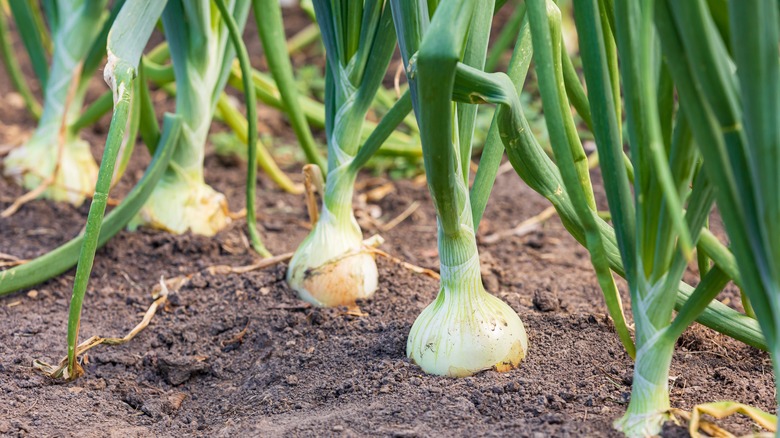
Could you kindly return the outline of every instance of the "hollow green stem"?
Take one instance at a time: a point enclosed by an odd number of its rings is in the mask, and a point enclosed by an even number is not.
[[[504,145],[500,135],[499,124],[499,113],[494,113],[472,187],[470,191],[470,196],[474,228],[478,229],[489,199],[504,152]],[[517,41],[510,60],[507,73],[513,83],[520,84],[524,83],[530,64],[533,52],[530,31],[527,20],[523,20],[517,37]],[[525,9],[524,3],[521,8]]]
[[[214,0],[225,23],[239,62],[244,80],[246,105],[247,109],[248,132],[246,140],[248,149],[246,195],[247,217],[247,224],[253,248],[263,257],[270,257],[271,253],[266,249],[261,240],[256,223],[257,219],[255,206],[256,190],[257,148],[258,139],[257,128],[257,114],[255,94],[251,92],[249,56],[246,47],[241,38],[241,34],[233,17],[227,9],[223,0]]]
[[[588,163],[571,114],[569,101],[565,92],[562,61],[561,26],[561,12],[553,2],[544,0],[536,0],[527,2],[538,79],[544,107],[548,109],[545,116],[557,160],[572,160],[575,176],[580,186],[580,190],[569,189],[576,200],[582,198],[590,209],[595,211],[595,200],[589,174]],[[568,170],[561,173],[569,187],[568,174]],[[564,153],[563,145],[569,150]],[[562,169],[569,168],[565,164]]]
[[[561,52],[563,76],[566,93],[571,103],[587,126],[589,130],[593,130],[590,105],[574,65],[565,48],[562,40],[562,48]]]
[[[615,229],[617,241],[626,272],[627,278],[633,278],[634,274],[635,232],[635,214],[630,185],[630,180],[624,160],[633,168],[630,161],[624,155],[620,132],[619,111],[612,96],[612,77],[618,73],[610,70],[609,53],[605,44],[612,37],[604,28],[604,24],[593,1],[585,1],[575,7],[575,20],[582,34],[581,51],[583,60],[585,79],[592,95],[605,97],[592,99],[591,104],[594,111],[600,116],[593,119],[593,125],[599,160],[605,182],[605,188]],[[620,96],[616,104],[620,105]]]
[[[670,418],[668,411],[670,407],[668,387],[669,371],[675,343],[664,336],[662,332],[658,332],[659,336],[641,344],[637,343],[638,348],[632,384],[632,394],[628,409],[624,416],[615,422],[615,427],[629,437],[644,437],[657,435],[663,422]]]
[[[73,293],[71,298],[68,323],[68,378],[73,379],[79,376],[81,372],[76,361],[76,348],[83,302],[92,268],[110,188],[117,156],[124,137],[130,110],[131,101],[132,78],[134,74],[132,67],[128,67],[126,71],[117,71],[115,75],[118,85],[111,125],[109,131],[92,202],[89,210],[85,232],[85,238],[82,244],[74,282]]]
[[[157,145],[160,139],[160,128],[156,118],[156,110],[152,101],[151,95],[145,73],[146,65],[145,58],[142,58],[139,70],[138,82],[140,85],[139,104],[140,102],[139,129],[140,134],[150,154],[155,155]]]

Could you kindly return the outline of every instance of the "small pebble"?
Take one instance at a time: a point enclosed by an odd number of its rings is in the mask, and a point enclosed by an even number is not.
[[[560,310],[560,303],[556,291],[548,287],[536,290],[533,297],[533,304],[536,309],[543,312],[554,312]]]
[[[521,386],[518,382],[515,381],[507,383],[504,389],[507,392],[517,392],[520,390]]]

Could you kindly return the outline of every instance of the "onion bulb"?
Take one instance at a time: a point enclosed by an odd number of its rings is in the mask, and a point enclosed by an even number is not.
[[[441,264],[441,287],[437,297],[418,317],[413,325],[407,341],[407,356],[427,373],[446,376],[459,377],[469,376],[484,370],[494,369],[501,372],[516,368],[525,356],[528,348],[528,341],[524,325],[515,311],[500,299],[486,292],[482,284],[477,253],[460,266],[450,267]]]
[[[59,125],[53,123],[38,129],[31,139],[22,146],[12,150],[3,162],[5,176],[11,177],[31,191],[41,185],[46,178],[56,171],[51,185],[42,193],[43,197],[58,201],[65,201],[79,207],[84,201],[86,194],[91,194],[94,190],[98,171],[98,167],[91,153],[89,144],[85,141],[69,134],[60,148],[59,143]]]
[[[314,228],[297,249],[290,263],[287,274],[287,282],[298,294],[301,299],[319,307],[332,307],[342,305],[353,305],[357,299],[368,299],[375,293],[378,283],[378,275],[376,263],[373,254],[363,245],[362,234],[351,210],[338,218],[324,206],[320,216]]]
[[[228,206],[225,196],[197,178],[187,176],[173,165],[171,165],[154,189],[151,195],[139,213],[131,221],[129,225],[130,230],[135,229],[139,226],[144,226],[177,234],[181,234],[190,231],[198,235],[213,236],[230,222]]]

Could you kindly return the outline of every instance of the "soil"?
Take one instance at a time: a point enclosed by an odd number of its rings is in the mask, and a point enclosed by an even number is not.
[[[55,382],[32,369],[34,359],[55,363],[64,355],[67,314],[74,271],[27,290],[0,299],[0,436],[507,436],[620,436],[610,426],[625,410],[630,394],[632,362],[623,350],[610,322],[586,251],[571,238],[555,216],[531,233],[480,246],[486,288],[510,304],[524,320],[531,347],[520,368],[506,373],[486,372],[462,380],[426,375],[405,357],[406,336],[417,315],[437,295],[437,281],[380,256],[380,286],[374,300],[359,303],[362,317],[344,308],[318,310],[300,301],[284,282],[286,264],[242,274],[211,274],[210,265],[250,265],[257,257],[247,248],[244,219],[238,219],[213,239],[189,234],[175,236],[156,231],[121,232],[97,253],[81,323],[81,340],[94,335],[122,336],[137,324],[152,301],[150,291],[163,278],[192,275],[188,284],[170,296],[169,302],[134,340],[124,346],[94,348],[84,359],[85,376],[71,383]],[[768,355],[695,324],[678,342],[670,378],[672,406],[689,411],[697,403],[733,399],[770,411],[774,409],[774,381]],[[435,216],[424,182],[394,181],[363,175],[359,180],[358,198],[370,188],[390,181],[395,189],[384,198],[361,205],[365,235],[379,233],[387,240],[382,249],[410,263],[437,270]],[[40,255],[80,232],[89,209],[37,200],[26,205],[12,217],[0,220],[0,252],[25,259]],[[308,231],[304,197],[286,194],[261,174],[257,200],[264,241],[275,255],[293,251]],[[512,227],[547,208],[547,204],[511,171],[500,174],[478,235],[482,236]],[[206,159],[206,180],[226,195],[233,211],[243,208],[244,165],[209,152]],[[0,69],[0,145],[31,131],[35,124],[18,105],[4,72]],[[150,158],[139,146],[125,178],[112,195],[120,199],[139,178]],[[84,133],[99,158],[108,122],[104,120]],[[23,190],[0,178],[0,210],[8,206]],[[718,423],[738,434],[754,431],[751,422],[737,418]],[[415,203],[421,205],[410,217],[388,231],[377,230]],[[718,299],[738,308],[738,291],[731,285]],[[688,436],[684,428],[669,423],[663,436]],[[299,182],[298,166],[286,169]]]

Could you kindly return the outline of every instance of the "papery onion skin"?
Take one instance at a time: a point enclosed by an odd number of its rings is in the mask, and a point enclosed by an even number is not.
[[[373,254],[363,246],[362,235],[358,226],[351,213],[347,219],[339,221],[328,209],[324,209],[315,227],[299,247],[290,263],[287,274],[287,282],[298,294],[301,299],[319,307],[334,307],[342,305],[354,305],[357,300],[370,299],[378,288],[378,271]]]

